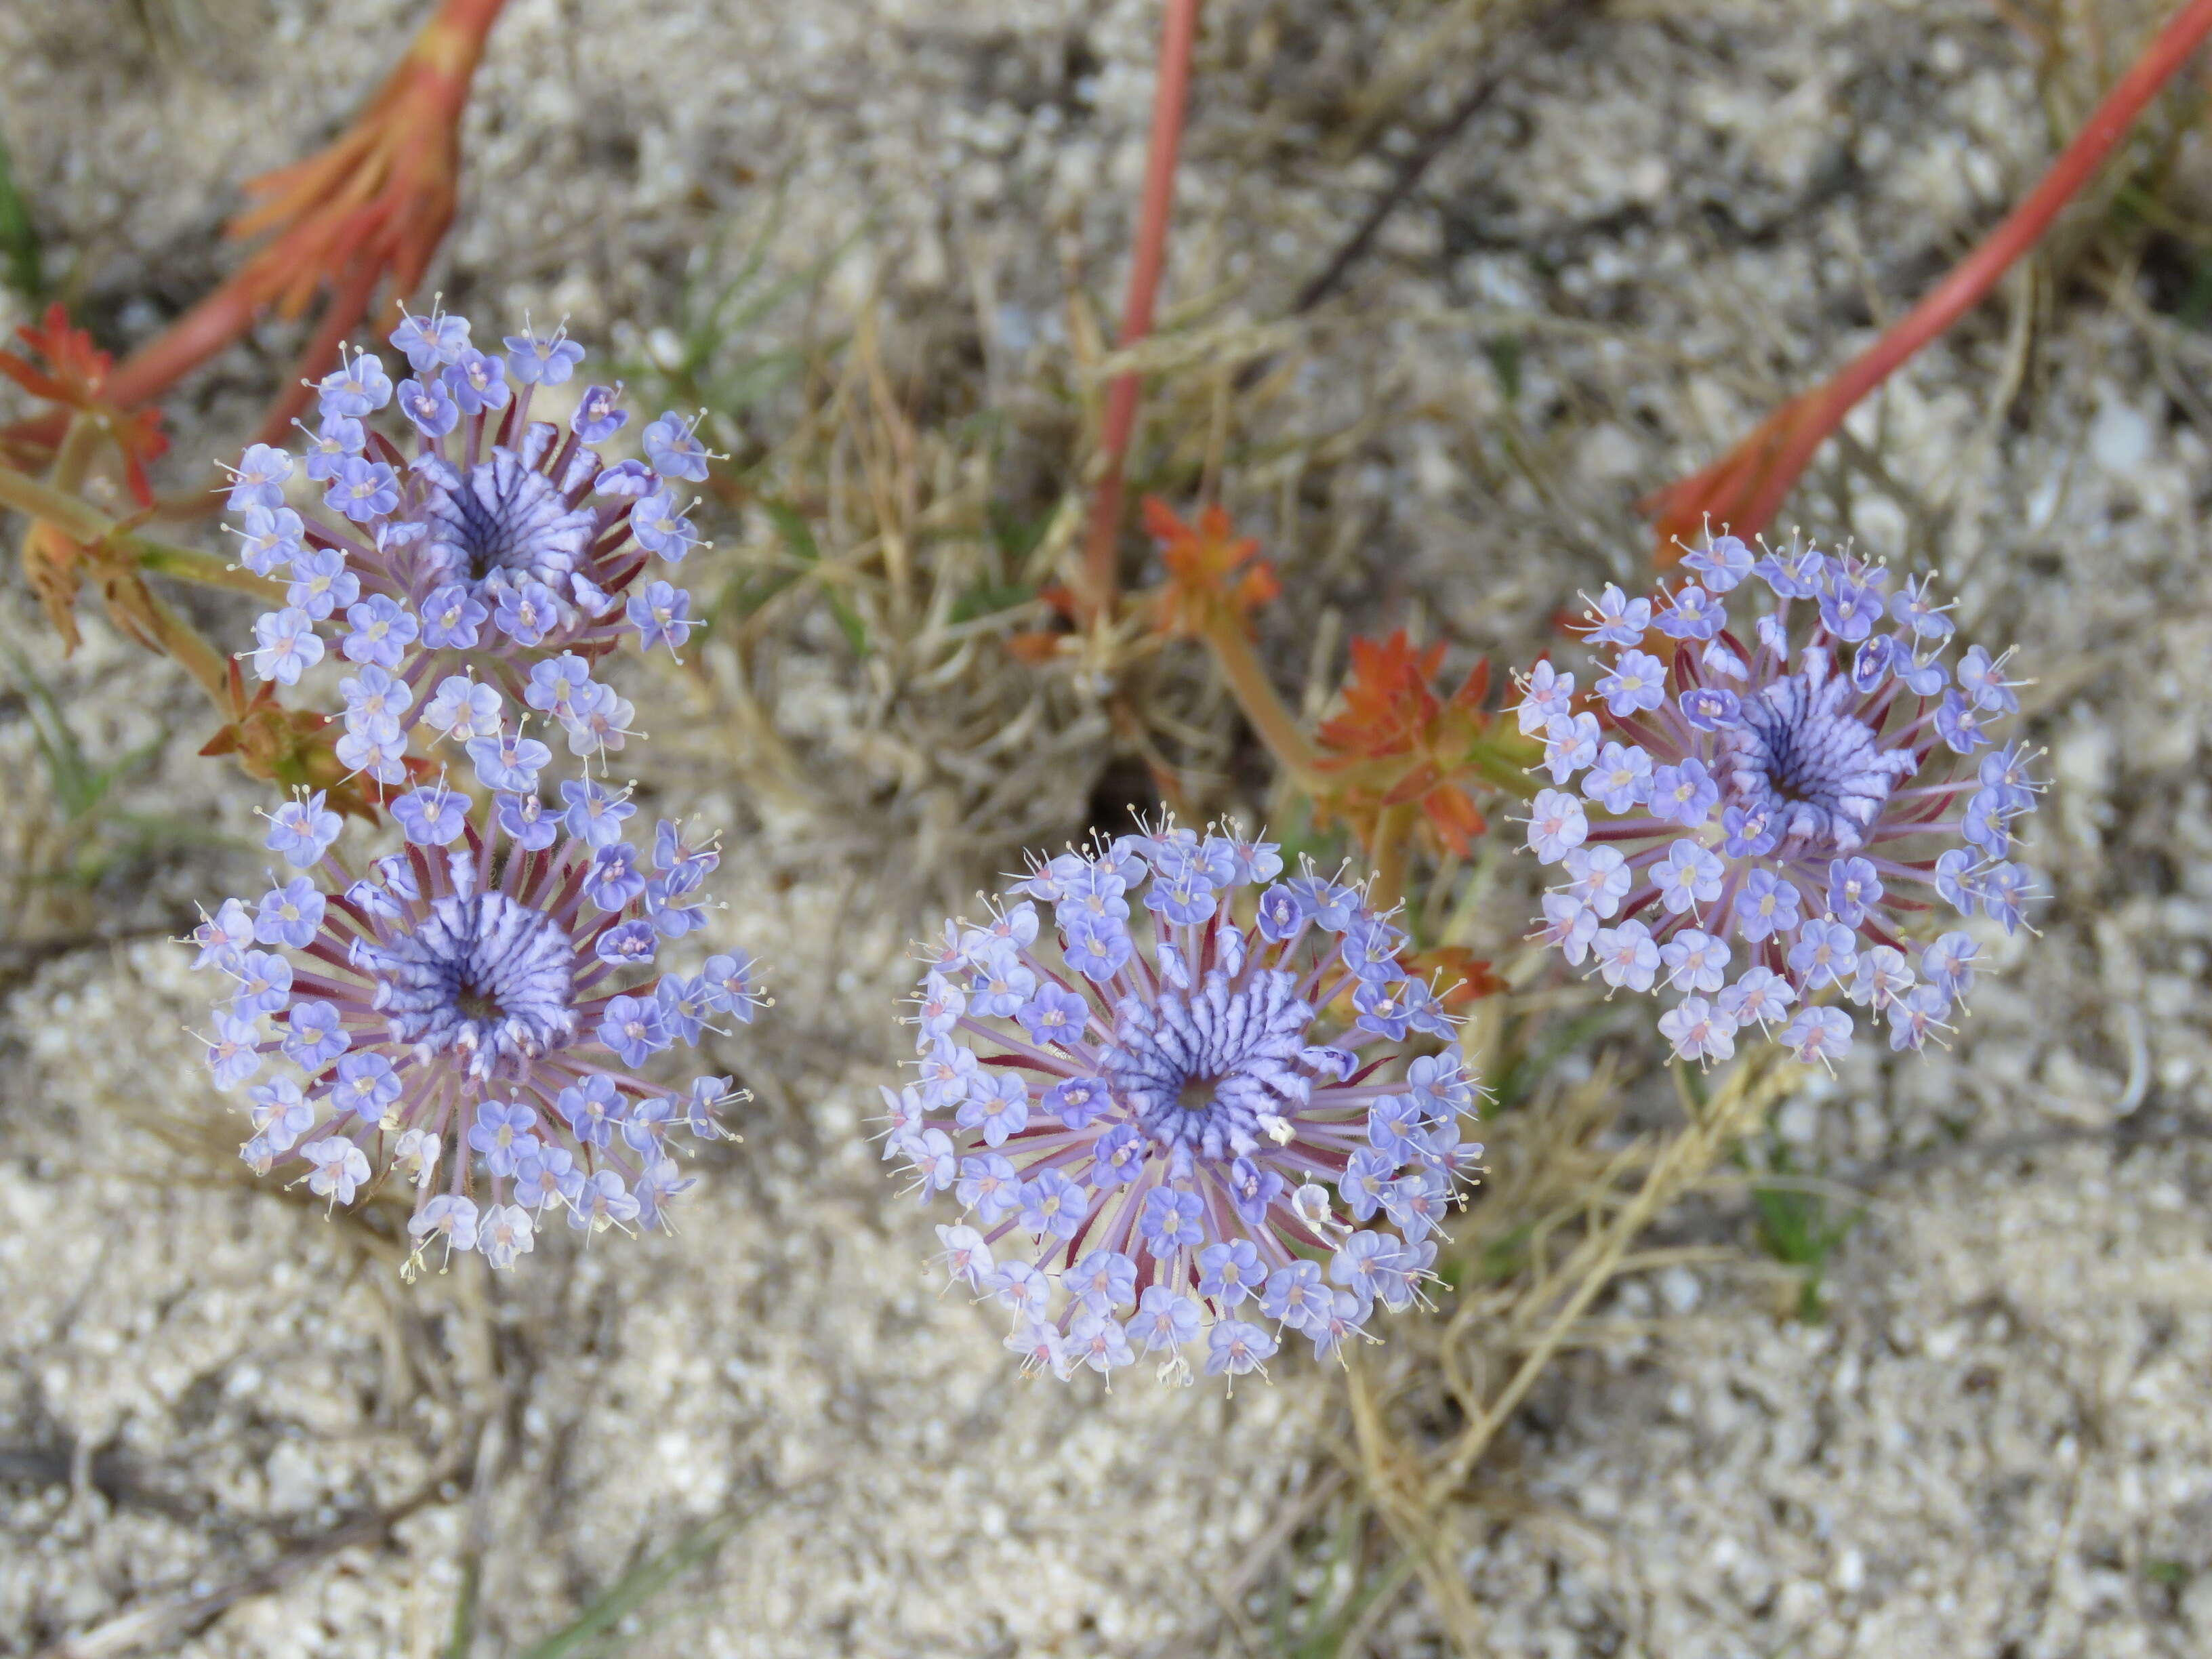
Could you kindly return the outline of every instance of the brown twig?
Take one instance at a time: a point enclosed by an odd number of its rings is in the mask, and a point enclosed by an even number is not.
[[[1440,124],[1423,137],[1401,161],[1395,177],[1322,270],[1303,286],[1289,308],[1292,316],[1310,310],[1335,291],[1352,268],[1367,253],[1384,223],[1411,196],[1427,171],[1504,86],[1516,80],[1534,56],[1564,39],[1568,27],[1590,9],[1592,0],[1559,0],[1547,15],[1528,28],[1518,46],[1473,85]]]
[[[441,1498],[446,1488],[469,1470],[472,1451],[422,1485],[399,1504],[349,1518],[278,1558],[275,1561],[210,1593],[135,1609],[43,1650],[37,1659],[116,1659],[155,1645],[167,1648],[200,1632],[238,1601],[275,1592],[316,1564],[348,1547],[375,1543],[399,1522]]]

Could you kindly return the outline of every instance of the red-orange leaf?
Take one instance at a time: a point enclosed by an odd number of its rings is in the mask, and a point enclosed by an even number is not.
[[[1258,540],[1236,538],[1228,514],[1217,504],[1204,508],[1195,526],[1184,523],[1159,499],[1147,496],[1141,505],[1146,530],[1158,543],[1168,578],[1155,597],[1155,624],[1164,632],[1187,638],[1202,634],[1210,626],[1227,620],[1248,627],[1250,611],[1276,598],[1280,586],[1271,563],[1257,556]]]
[[[1416,805],[1435,842],[1461,857],[1469,856],[1487,821],[1475,797],[1528,758],[1515,751],[1518,735],[1481,707],[1490,684],[1487,664],[1479,664],[1447,699],[1439,697],[1432,684],[1443,659],[1441,643],[1417,650],[1401,629],[1383,640],[1356,639],[1351,644],[1352,671],[1341,691],[1342,709],[1316,733],[1322,752],[1316,766],[1330,781],[1319,805],[1324,816],[1342,816],[1365,841],[1371,841],[1377,817],[1387,808]]]
[[[1322,744],[1351,757],[1373,758],[1411,753],[1421,742],[1435,721],[1440,705],[1428,685],[1441,662],[1443,648],[1440,643],[1416,653],[1402,629],[1381,642],[1358,637],[1351,641],[1352,672],[1342,688],[1344,711],[1322,726],[1317,734]]]
[[[18,328],[17,336],[44,363],[44,368],[12,352],[0,351],[0,371],[33,395],[94,417],[118,447],[131,493],[142,507],[152,505],[150,484],[143,468],[167,449],[159,410],[149,408],[125,411],[104,395],[113,359],[97,346],[88,331],[71,326],[63,306],[52,304],[40,325]]]
[[[1413,953],[1407,965],[1415,976],[1437,984],[1440,1000],[1447,1011],[1455,1011],[1480,998],[1498,994],[1505,988],[1505,982],[1492,972],[1492,963],[1461,946],[1441,946]]]

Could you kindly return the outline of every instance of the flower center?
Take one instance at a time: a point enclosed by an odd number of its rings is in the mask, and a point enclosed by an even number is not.
[[[1250,985],[1231,991],[1226,975],[1216,969],[1194,996],[1166,992],[1152,1007],[1126,1004],[1117,1020],[1115,1043],[1102,1067],[1118,1099],[1132,1111],[1143,1132],[1163,1151],[1185,1150],[1221,1162],[1247,1155],[1261,1144],[1267,1132],[1262,1119],[1285,1117],[1308,1101],[1313,1080],[1299,1062],[1314,1011],[1295,995],[1295,976],[1279,970],[1260,974]]]
[[[1744,704],[1738,723],[1721,728],[1718,763],[1727,804],[1742,808],[1748,817],[1762,814],[1783,851],[1853,851],[1880,812],[1896,781],[1918,769],[1918,758],[1907,749],[1883,750],[1875,729],[1843,707],[1853,694],[1847,679],[1830,674],[1826,653],[1808,648],[1802,672],[1777,681]]]
[[[495,992],[481,988],[464,980],[456,988],[454,999],[456,1006],[465,1019],[479,1024],[488,1023],[499,1018],[504,1012]]]
[[[484,1078],[510,1069],[567,1040],[574,1031],[577,1018],[570,1006],[575,947],[554,918],[495,891],[437,900],[417,931],[367,952],[378,985],[373,1006],[386,1013],[392,1040],[414,1044],[424,1057],[450,1050],[463,1054],[471,1074]]]
[[[441,580],[479,586],[495,577],[513,580],[536,580],[558,590],[581,562],[595,520],[591,514],[571,510],[550,479],[501,447],[494,449],[491,459],[436,487],[430,500],[428,557],[439,568]]]
[[[1210,1109],[1215,1099],[1219,1079],[1209,1077],[1199,1077],[1186,1080],[1177,1092],[1176,1104],[1185,1111],[1200,1111]]]

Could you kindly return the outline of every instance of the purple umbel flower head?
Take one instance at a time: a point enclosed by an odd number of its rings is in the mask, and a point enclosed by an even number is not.
[[[674,563],[695,544],[682,482],[705,477],[707,453],[679,416],[665,415],[647,430],[652,461],[605,465],[592,446],[620,428],[619,391],[596,386],[567,430],[529,416],[540,387],[567,380],[583,353],[565,337],[508,337],[509,357],[472,347],[465,319],[407,316],[390,338],[413,371],[395,386],[379,360],[366,352],[347,360],[320,384],[319,422],[308,443],[300,513],[283,504],[289,458],[258,445],[239,467],[228,504],[245,515],[242,557],[255,571],[289,581],[286,607],[264,618],[253,666],[261,678],[292,683],[324,653],[318,629],[348,658],[399,670],[418,688],[452,673],[474,672],[517,696],[535,663],[564,654],[591,663],[612,648],[632,622],[623,602],[655,556]],[[368,421],[391,406],[397,441]]]
[[[676,1131],[712,1138],[730,1079],[706,1077],[673,1092],[642,1075],[656,1054],[729,1021],[750,1021],[761,1001],[747,957],[716,955],[694,976],[655,969],[660,943],[702,926],[701,885],[719,856],[664,819],[650,866],[618,835],[623,811],[592,784],[568,784],[569,812],[545,807],[532,791],[470,811],[466,797],[442,782],[412,790],[391,803],[406,844],[356,871],[336,851],[339,823],[317,794],[271,814],[268,846],[304,872],[275,884],[254,909],[230,899],[194,935],[198,967],[215,969],[231,987],[215,1013],[208,1060],[221,1088],[247,1087],[255,1133],[242,1154],[258,1172],[305,1158],[317,1194],[352,1203],[356,1187],[392,1175],[414,1183],[414,1237],[511,1265],[548,1211],[566,1210],[572,1227],[665,1226],[665,1200],[684,1186],[671,1158]]]
[[[1010,1349],[1064,1377],[1085,1364],[1103,1373],[1151,1353],[1166,1376],[1188,1377],[1193,1344],[1210,1375],[1256,1370],[1291,1330],[1331,1355],[1382,1305],[1400,1310],[1419,1296],[1458,1170],[1481,1153],[1459,1138],[1475,1093],[1452,1052],[1417,1059],[1401,1074],[1392,1062],[1407,1033],[1448,1041],[1452,1025],[1426,987],[1407,978],[1396,958],[1404,937],[1365,908],[1358,893],[1308,872],[1286,882],[1274,847],[1173,828],[1054,859],[1018,885],[1018,899],[978,926],[951,921],[927,956],[916,1018],[919,1078],[894,1095],[887,1155],[910,1164],[924,1197],[952,1188],[969,1219],[940,1230],[951,1274],[1014,1315]],[[1033,900],[1051,904],[1056,926],[1045,930]]]
[[[1638,611],[1612,592],[1590,616],[1589,637],[1604,645],[1587,699],[1575,706],[1572,677],[1548,670],[1523,687],[1522,728],[1543,732],[1549,785],[1534,799],[1528,844],[1563,879],[1545,896],[1542,939],[1613,987],[1672,994],[1658,1028],[1684,1060],[1726,1060],[1745,1027],[1771,1030],[1802,1060],[1833,1063],[1853,1042],[1853,1004],[1887,1025],[1892,1049],[1917,1049],[1949,1024],[1973,976],[1974,940],[1945,921],[1985,913],[2008,933],[2018,927],[2033,878],[2011,858],[2014,822],[2037,804],[2027,754],[1990,733],[2018,705],[2001,659],[1972,647],[1952,671],[1939,659],[1954,626],[1920,580],[1893,586],[1885,567],[1795,544],[1780,553],[1723,534],[1688,556],[1686,580]],[[1764,590],[1775,602],[1753,621],[1753,600]]]

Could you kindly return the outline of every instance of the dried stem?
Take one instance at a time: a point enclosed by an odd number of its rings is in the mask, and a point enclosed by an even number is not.
[[[164,601],[149,592],[143,592],[137,599],[133,623],[150,635],[157,648],[183,666],[202,685],[218,711],[228,714],[233,709],[229,693],[228,659]]]
[[[228,660],[182,616],[144,586],[140,575],[151,573],[242,592],[268,602],[280,602],[283,589],[275,582],[230,566],[216,555],[152,541],[136,536],[74,495],[51,487],[14,469],[0,466],[0,503],[16,508],[58,532],[84,550],[94,571],[100,573],[111,617],[142,642],[176,660],[199,683],[220,711],[231,712]]]
[[[241,592],[273,605],[284,603],[285,586],[203,550],[179,547],[129,534],[119,534],[112,538],[110,544],[131,555],[141,571],[201,585]]]
[[[75,495],[50,486],[15,469],[0,465],[0,503],[16,508],[27,515],[54,523],[79,541],[101,540],[114,531],[114,522]]]
[[[1116,348],[1124,351],[1147,336],[1152,329],[1172,210],[1177,157],[1187,108],[1189,71],[1200,0],[1166,0],[1146,170],[1129,286]],[[1140,390],[1140,377],[1133,371],[1116,378],[1109,385],[1102,434],[1104,469],[1096,485],[1086,550],[1084,602],[1091,617],[1109,621],[1118,586],[1118,548],[1123,500],[1125,457],[1133,430]]]
[[[1856,404],[1979,301],[2009,267],[2036,244],[2066,204],[2083,188],[2154,97],[2212,31],[2212,0],[2189,0],[2113,88],[2032,192],[1941,283],[1866,350],[1822,386],[1787,402],[1717,463],[1660,491],[1644,503],[1655,515],[1658,562],[1669,563],[1676,538],[1695,533],[1708,518],[1747,535],[1767,525],[1814,453]]]
[[[1525,1398],[1587,1309],[1612,1278],[1631,1245],[1664,1207],[1692,1188],[1763,1115],[1796,1073],[1779,1063],[1780,1051],[1764,1044],[1726,1076],[1714,1097],[1656,1156],[1634,1197],[1614,1214],[1601,1234],[1586,1245],[1579,1279],[1504,1386],[1463,1428],[1425,1486],[1421,1501],[1425,1513],[1434,1516],[1461,1486],[1502,1426]]]

